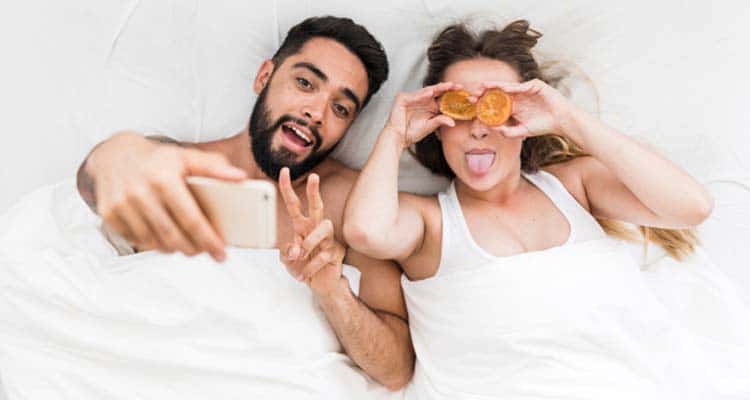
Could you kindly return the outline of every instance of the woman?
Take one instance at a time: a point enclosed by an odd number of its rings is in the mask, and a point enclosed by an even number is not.
[[[701,348],[683,333],[643,283],[638,268],[619,242],[609,239],[596,219],[625,221],[662,230],[646,229],[675,256],[686,255],[695,243],[688,231],[677,231],[698,225],[712,212],[712,199],[703,187],[678,166],[586,113],[544,82],[530,50],[541,36],[524,21],[515,21],[503,29],[474,34],[461,25],[450,26],[440,33],[428,50],[429,68],[424,89],[398,96],[388,120],[347,204],[344,229],[348,244],[371,257],[399,260],[405,275],[402,282],[410,316],[410,325],[418,361],[408,395],[420,398],[666,398],[696,393],[673,383],[695,374],[688,349]],[[510,94],[513,104],[511,120],[498,127],[484,125],[479,119],[459,121],[438,113],[437,97],[449,90],[466,89],[474,102],[493,87]],[[432,171],[454,178],[449,189],[435,198],[397,192],[398,158],[414,144],[416,157]]]

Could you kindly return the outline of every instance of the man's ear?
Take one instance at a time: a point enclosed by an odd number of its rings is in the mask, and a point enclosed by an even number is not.
[[[271,59],[267,59],[261,64],[257,73],[254,81],[253,88],[256,94],[258,94],[265,88],[269,81],[274,70],[275,66]]]

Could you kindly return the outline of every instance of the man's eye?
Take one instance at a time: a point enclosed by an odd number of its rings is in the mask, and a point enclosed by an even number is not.
[[[348,117],[349,115],[349,111],[346,107],[339,104],[334,104],[334,109],[337,114],[343,117]]]
[[[312,85],[311,84],[307,79],[299,77],[300,78],[296,78],[297,82],[299,86],[306,89],[311,88]]]

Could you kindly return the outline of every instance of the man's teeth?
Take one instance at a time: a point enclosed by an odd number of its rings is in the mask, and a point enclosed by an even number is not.
[[[295,127],[293,126],[288,126],[296,135],[302,139],[308,144],[310,144],[312,141],[309,137]]]

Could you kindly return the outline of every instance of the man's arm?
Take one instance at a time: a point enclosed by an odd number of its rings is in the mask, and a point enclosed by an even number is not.
[[[77,174],[77,188],[80,194],[83,199],[93,212],[97,213],[97,207],[95,186],[95,182],[92,174],[87,168],[88,161],[91,156],[103,142],[102,142],[91,150],[79,167]],[[158,143],[171,144],[181,147],[189,147],[188,143],[180,142],[166,135],[149,135],[144,138]]]
[[[281,259],[293,277],[308,284],[347,354],[370,376],[390,389],[396,390],[404,386],[411,378],[414,364],[414,354],[406,321],[406,309],[400,287],[400,270],[390,262],[372,260],[351,250],[347,253],[346,249],[336,238],[333,224],[330,219],[324,219],[324,207],[319,188],[319,177],[312,173],[307,180],[308,216],[303,215],[300,201],[291,185],[288,167],[280,172],[279,188],[294,228],[294,237],[291,243],[280,248]],[[347,278],[342,276],[343,262],[345,255],[348,263],[356,265],[361,272],[360,299],[352,293]]]
[[[229,180],[240,180],[245,178],[245,172],[230,165],[223,155],[173,145],[176,141],[162,137],[150,140],[135,132],[121,132],[102,142],[93,149],[78,170],[78,189],[85,202],[100,215],[105,223],[138,248],[153,249],[167,252],[180,251],[190,256],[206,250],[217,260],[224,259],[223,242],[214,230],[192,196],[185,181],[187,175],[199,175]]]
[[[349,249],[346,260],[347,264],[356,266],[361,271],[359,298],[352,293],[347,280],[344,276],[331,292],[315,296],[347,354],[367,373],[391,390],[397,390],[404,387],[412,377],[415,358],[408,326],[406,309],[400,284],[401,271],[394,263],[387,261],[375,260]]]

